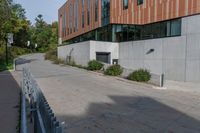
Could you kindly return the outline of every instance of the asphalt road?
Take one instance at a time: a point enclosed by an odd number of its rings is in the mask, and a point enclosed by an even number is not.
[[[42,54],[36,54],[23,57],[19,60],[17,68],[19,70],[25,66],[30,67],[32,73],[36,79],[54,112],[58,119],[62,122],[64,122],[65,132],[74,133],[200,133],[200,91],[191,91],[179,88],[177,89],[168,88],[164,90],[155,89],[150,86],[136,84],[123,81],[110,77],[101,75],[76,68],[64,66],[55,65],[48,61],[44,61]]]
[[[0,132],[3,133],[16,133],[17,131],[17,127],[19,130],[19,125],[18,127],[19,121],[19,111],[18,113],[20,106],[19,107],[20,95],[20,84],[19,86],[20,76],[17,74],[19,73],[6,71],[4,72],[0,72]]]

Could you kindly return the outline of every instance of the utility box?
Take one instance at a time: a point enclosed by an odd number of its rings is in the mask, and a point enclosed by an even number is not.
[[[113,59],[112,62],[113,65],[118,65],[118,59]]]

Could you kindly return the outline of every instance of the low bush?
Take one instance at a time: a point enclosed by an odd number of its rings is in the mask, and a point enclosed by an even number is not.
[[[13,46],[8,49],[10,55],[9,56],[13,58],[15,58],[21,55],[32,53],[32,51],[30,49],[24,48]]]
[[[53,59],[53,63],[56,64],[64,64],[64,61],[61,59],[57,59],[57,57],[54,61]]]
[[[4,45],[0,45],[0,71],[13,69],[13,59],[18,57],[18,56],[30,53],[32,53],[32,51],[30,49],[24,48],[13,46],[8,48],[8,64],[6,64],[6,49]]]
[[[75,67],[82,69],[86,69],[88,68],[79,64],[75,64],[77,63],[73,60],[71,60],[71,61],[67,63],[67,65]]]
[[[56,61],[57,59],[57,49],[53,49],[48,51],[45,53],[45,60],[47,60]]]
[[[101,70],[104,65],[98,61],[94,60],[90,61],[88,63],[88,68],[86,69],[93,71],[97,70]]]
[[[4,60],[4,62],[0,61],[0,72],[6,70],[14,69],[13,68],[13,61],[12,60],[8,60],[8,66]]]
[[[69,61],[71,62],[67,62],[67,65],[72,66],[77,66],[76,62],[73,60]]]
[[[148,70],[140,69],[138,70],[137,70],[131,73],[128,77],[129,80],[131,80],[139,82],[147,82],[151,79],[151,75],[149,71]]]
[[[121,66],[119,65],[113,65],[109,67],[105,70],[104,74],[107,75],[114,76],[118,76],[122,74],[123,70]]]

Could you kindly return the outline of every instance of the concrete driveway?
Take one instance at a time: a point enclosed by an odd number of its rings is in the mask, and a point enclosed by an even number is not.
[[[122,81],[111,77],[103,76],[83,70],[75,68],[63,66],[55,65],[48,61],[44,61],[42,54],[35,54],[21,58],[21,60],[25,60],[26,64],[19,64],[16,69],[20,70],[25,65],[30,66],[31,71],[36,79],[58,119],[62,122],[64,122],[65,132],[74,133],[200,133],[200,91],[186,91],[179,89],[170,89],[162,90],[154,89],[150,86],[143,85],[139,85]]]

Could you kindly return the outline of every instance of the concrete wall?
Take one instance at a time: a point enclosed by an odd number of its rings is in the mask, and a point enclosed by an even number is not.
[[[186,50],[186,80],[189,81],[200,81],[200,15],[195,15],[197,16],[193,16],[186,18],[183,19],[183,35],[186,36],[186,43],[187,41]]]
[[[82,43],[77,43],[69,45],[63,46],[58,47],[58,58],[62,59],[66,61],[68,55],[69,56],[70,56],[70,52],[71,52],[71,56],[72,60],[74,60],[77,64],[86,65],[87,65],[88,61],[89,63],[90,57],[90,43],[88,42],[80,42]]]
[[[90,60],[96,59],[96,52],[110,52],[111,54],[111,58],[110,62],[112,63],[112,59],[118,59],[119,57],[119,43],[106,42],[94,41],[90,41]]]
[[[109,62],[112,62],[112,59],[118,59],[119,57],[119,44],[117,43],[104,42],[92,41],[87,41],[85,42],[77,43],[69,45],[63,46],[58,47],[58,58],[65,60],[66,60],[67,56],[70,56],[70,50],[71,52],[71,56],[74,61],[78,64],[80,64],[86,66],[89,61],[95,59],[96,59],[96,52],[110,52],[111,54],[111,61]]]
[[[135,41],[120,43],[119,48],[119,64],[128,69],[136,69],[143,68],[150,69],[151,73],[160,74],[164,73],[166,79],[182,81],[191,81],[196,82],[200,81],[200,29],[200,22],[200,14],[195,16],[187,17],[182,19],[182,36],[178,37],[172,37],[168,38],[156,39],[141,41]],[[154,49],[154,51],[149,53],[150,49]]]

